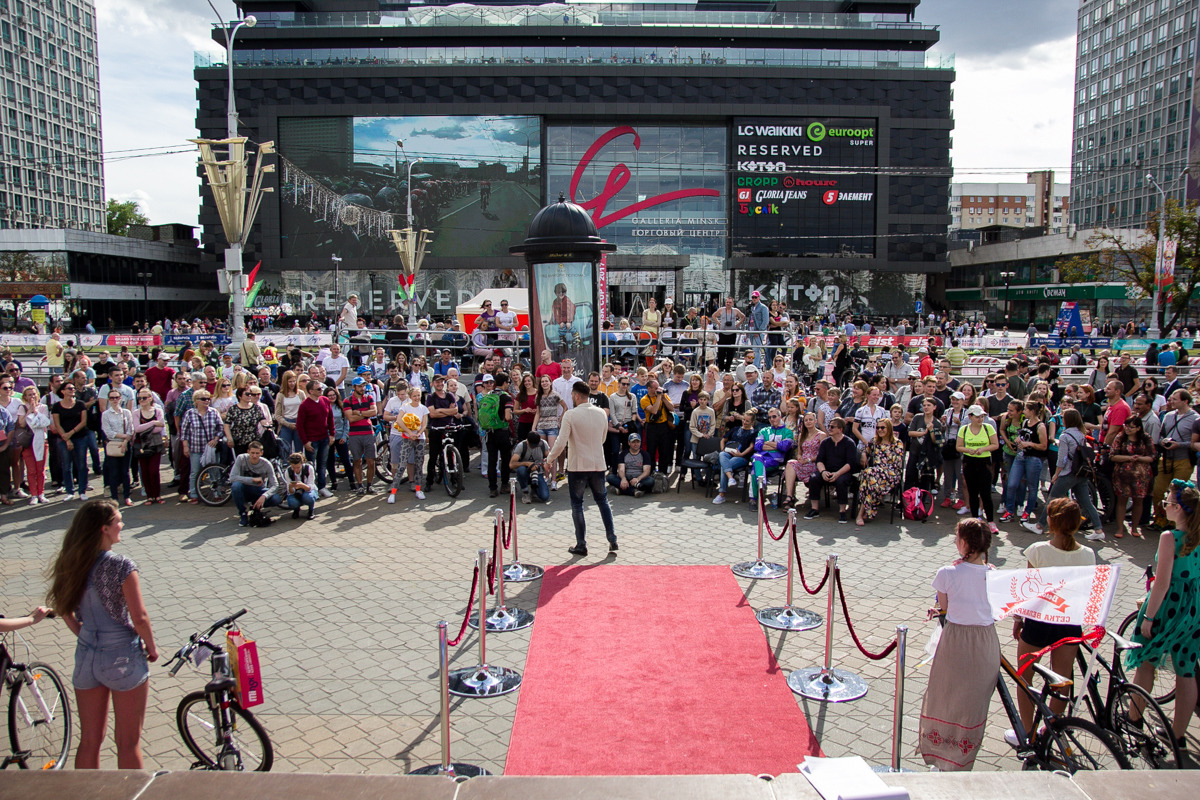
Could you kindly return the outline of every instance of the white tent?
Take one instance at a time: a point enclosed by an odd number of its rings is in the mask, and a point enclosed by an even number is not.
[[[500,311],[500,300],[508,300],[509,310],[518,314],[518,329],[523,326],[529,324],[529,296],[527,288],[498,288],[484,289],[469,300],[456,306],[456,315],[461,330],[469,333],[474,330],[476,318],[483,312],[482,303],[486,300],[490,300],[494,311]]]

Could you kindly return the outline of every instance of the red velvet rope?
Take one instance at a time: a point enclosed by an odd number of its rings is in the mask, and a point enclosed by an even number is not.
[[[796,562],[801,584],[804,590],[810,595],[815,595],[819,593],[825,585],[829,578],[830,574],[829,564],[826,562],[825,572],[820,582],[814,589],[810,589],[807,584],[804,575],[803,566],[798,547],[798,542],[796,536],[796,528],[794,525],[791,532],[791,545],[795,554]]]
[[[497,565],[500,561],[500,553],[502,534],[499,533],[498,527],[498,523],[494,521],[493,528],[493,551],[490,561],[487,566],[488,593],[495,593],[495,576]]]
[[[1093,649],[1106,634],[1106,628],[1098,626],[1080,637],[1065,637],[1042,649],[1025,655],[1019,660],[1017,670],[1018,674],[1022,674],[1035,662],[1046,654],[1062,646],[1077,644],[1086,644]]]
[[[468,620],[475,602],[477,589],[479,584],[479,569],[477,564],[474,569],[473,580],[468,606],[458,634],[454,639],[447,642],[447,647],[453,647],[458,645],[462,639],[468,626]]]
[[[502,545],[505,550],[510,549],[512,533],[515,527],[516,503],[517,505],[516,493],[510,491],[510,505],[508,522],[502,535]]]
[[[834,568],[833,573],[846,624],[857,647],[869,660],[882,660],[892,653],[898,645],[898,640],[894,638],[881,653],[872,653],[866,649],[855,632],[849,616],[848,607],[840,578],[840,569]]]
[[[763,523],[765,530],[772,540],[779,541],[788,533],[791,528],[791,517],[790,515],[779,535],[777,536],[773,533],[767,516],[765,511],[764,498],[761,489],[758,496],[758,511]]]

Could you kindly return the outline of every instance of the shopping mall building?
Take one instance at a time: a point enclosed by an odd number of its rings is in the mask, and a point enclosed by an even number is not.
[[[360,0],[245,0],[238,5],[258,23],[238,30],[234,51],[235,97],[243,136],[278,143],[277,191],[264,204],[246,256],[297,310],[322,309],[355,290],[375,314],[393,309],[400,263],[387,230],[406,227],[406,218],[434,233],[415,292],[422,313],[444,317],[483,288],[525,286],[524,262],[509,254],[538,208],[562,195],[588,209],[604,238],[618,247],[607,259],[610,310],[635,317],[651,295],[693,306],[731,292],[744,299],[754,287],[803,311],[866,309],[882,314],[911,314],[924,295],[927,274],[947,271],[953,61],[927,52],[939,39],[938,27],[915,19],[919,0],[816,0],[442,5]],[[224,56],[197,55],[198,127],[203,137],[224,137],[227,90]],[[215,204],[205,187],[201,217],[206,256],[216,263],[224,244]]]

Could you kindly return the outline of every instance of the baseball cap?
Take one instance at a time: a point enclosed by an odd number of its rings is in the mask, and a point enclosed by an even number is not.
[[[358,367],[356,371],[358,375],[362,375],[371,373],[371,368],[365,365],[363,365]]]
[[[754,291],[750,294],[751,298],[756,298],[761,297],[761,295],[759,291]]]
[[[441,374],[435,374],[432,379],[433,382],[444,381],[446,378],[446,376]]]
[[[928,347],[924,346],[922,346],[918,348],[918,353],[925,353],[927,354],[929,352]]]
[[[640,435],[636,433],[631,433],[627,438],[627,442],[631,442],[635,441],[640,442],[642,441]]]
[[[674,302],[672,297],[666,297],[664,303],[665,304],[673,304],[673,301]]]
[[[494,377],[490,374],[484,374],[481,378],[481,383],[491,382],[495,381]]]
[[[157,356],[158,360],[169,360],[169,356],[168,354],[164,352],[165,353],[161,353]]]
[[[753,373],[757,374],[759,371],[755,365],[751,364],[746,367],[744,371],[747,374]]]
[[[956,391],[951,394],[951,399],[965,400],[965,395],[964,393]]]
[[[969,416],[985,416],[986,413],[982,406],[978,404],[974,404],[968,408],[967,412]]]
[[[356,377],[351,381],[351,386],[355,386],[367,383],[362,377]]]

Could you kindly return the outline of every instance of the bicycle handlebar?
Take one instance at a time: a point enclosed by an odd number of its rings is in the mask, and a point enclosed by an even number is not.
[[[231,627],[233,622],[247,613],[248,609],[244,608],[239,611],[215,622],[203,636],[199,632],[191,634],[188,644],[178,650],[173,657],[164,664],[164,668],[170,667],[171,676],[175,676],[198,646],[204,646],[215,652],[219,652],[219,648],[208,641],[217,630],[223,627]]]

